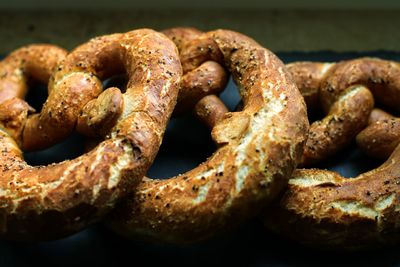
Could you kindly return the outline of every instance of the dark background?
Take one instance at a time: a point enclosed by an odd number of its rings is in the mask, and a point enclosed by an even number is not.
[[[187,247],[179,247],[149,244],[124,239],[114,234],[102,225],[96,225],[70,237],[57,241],[34,244],[23,244],[0,240],[0,266],[75,266],[79,265],[96,266],[104,266],[125,265],[129,266],[148,265],[180,265],[189,266],[196,265],[283,266],[351,266],[400,266],[399,246],[373,251],[345,253],[306,248],[268,232],[256,217],[235,231],[203,243]],[[208,130],[188,114],[184,117],[171,119],[162,146],[154,164],[148,173],[150,177],[165,178],[191,169],[211,155],[214,149]],[[339,155],[320,167],[336,170],[346,177],[353,177],[380,164],[363,156],[353,144]],[[26,160],[34,165],[51,163],[78,156],[82,153],[82,139],[78,136],[72,136],[63,143],[44,151],[26,154]],[[277,53],[284,62],[305,60],[318,61],[334,61],[365,56],[376,56],[397,61],[400,60],[400,53],[381,51],[362,53],[339,53],[323,51],[308,53],[301,52]],[[232,80],[221,97],[232,110],[240,100]],[[40,92],[30,93],[27,101],[39,107],[46,95],[44,87]]]

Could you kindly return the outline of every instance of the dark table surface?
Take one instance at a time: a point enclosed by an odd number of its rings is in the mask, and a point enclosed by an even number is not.
[[[345,253],[321,251],[304,247],[268,232],[256,217],[235,231],[203,243],[187,247],[179,247],[148,244],[124,239],[116,235],[100,224],[62,240],[32,244],[24,244],[0,240],[0,266],[75,266],[79,265],[98,266],[131,265],[147,264],[154,265],[234,265],[257,266],[261,265],[276,266],[308,266],[312,265],[325,266],[350,265],[377,266],[400,266],[399,246],[374,251]],[[162,146],[154,164],[147,174],[155,178],[166,178],[191,169],[208,157],[215,149],[210,137],[209,131],[189,115],[181,118],[171,119]],[[380,164],[363,156],[354,144],[321,167],[335,170],[347,177],[353,177]],[[75,157],[81,154],[83,141],[79,136],[74,135],[61,144],[44,151],[25,154],[26,160],[34,165],[56,162]],[[365,56],[373,56],[400,61],[400,53],[377,51],[369,53],[338,53],[324,51],[310,53],[294,52],[277,54],[285,62],[305,60],[318,61],[334,61]],[[221,97],[230,109],[234,108],[240,99],[232,80]],[[39,108],[46,95],[43,89],[41,94],[29,94],[28,101]]]

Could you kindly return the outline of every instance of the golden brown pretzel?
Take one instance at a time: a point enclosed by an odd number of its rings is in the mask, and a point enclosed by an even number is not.
[[[206,95],[217,94],[226,88],[228,74],[218,61],[208,60],[197,66],[193,69],[188,70],[184,70],[184,74],[182,78],[177,105],[174,111],[174,114],[181,114],[192,109],[197,102]],[[181,28],[170,28],[162,32],[176,44],[181,54],[185,52],[186,49],[190,49],[190,42],[199,37],[204,33],[194,28],[183,27]]]
[[[110,226],[117,232],[127,237],[148,239],[176,243],[192,243],[209,237],[238,225],[257,213],[264,205],[281,191],[300,157],[308,128],[305,105],[299,92],[287,73],[283,64],[275,55],[246,36],[227,30],[216,30],[202,35],[188,44],[188,49],[180,55],[185,70],[193,69],[210,59],[217,60],[228,68],[239,86],[245,107],[239,112],[227,113],[213,128],[212,135],[219,148],[208,160],[192,170],[167,180],[154,180],[145,178],[132,196],[121,204],[113,213],[109,221]]]
[[[370,114],[369,125],[356,136],[357,145],[361,148],[361,150],[369,156],[375,158],[382,159],[387,159],[400,142],[400,119],[395,117],[388,113],[382,110],[378,109],[374,109]]]
[[[313,111],[317,110],[320,106],[319,95],[319,91],[328,71],[333,65],[332,63],[314,62],[296,62],[290,63],[285,65],[292,76],[304,99],[306,103],[308,111]]]
[[[26,46],[16,50],[0,62],[0,103],[12,98],[24,98],[26,94],[28,86],[28,82],[32,79],[47,85],[50,76],[59,62],[65,58],[67,51],[57,46],[48,44],[34,44],[32,45]]]
[[[306,170],[302,169],[296,170],[289,182],[288,188],[281,200],[276,202],[264,212],[266,225],[270,228],[304,244],[321,247],[332,247],[338,249],[358,249],[387,243],[398,239],[397,228],[399,217],[397,209],[399,194],[398,182],[400,147],[394,153],[392,148],[390,157],[383,165],[376,169],[360,175],[353,179],[346,179],[333,172],[314,169]],[[341,62],[334,65],[328,65],[324,71],[326,76],[320,84],[320,99],[323,103],[325,108],[331,103],[333,98],[347,86],[359,83],[369,86],[379,101],[391,107],[395,107],[394,102],[399,97],[395,94],[400,88],[396,78],[398,71],[397,63],[376,59],[365,58]],[[366,130],[376,124],[382,123],[381,119],[387,119],[388,115],[376,110],[369,116],[369,121],[373,123]]]
[[[395,208],[398,196],[396,186],[390,186],[396,182],[399,165],[397,161],[400,154],[398,148],[395,153],[393,144],[387,155],[393,154],[381,167],[352,179],[346,179],[333,172],[321,170],[297,170],[289,181],[289,187],[279,204],[277,203],[266,211],[265,222],[268,227],[300,242],[308,245],[352,249],[371,246],[397,239],[395,235],[385,233],[395,231],[397,221]],[[343,90],[346,86],[359,83],[367,85],[381,103],[393,108],[396,100],[400,85],[395,76],[399,73],[395,62],[365,58],[342,62],[335,65],[326,65],[325,71],[325,80],[320,82],[320,98],[325,108],[332,102],[333,97]],[[388,115],[376,110],[369,117],[370,122],[382,119],[387,119]],[[372,123],[384,125],[390,121],[385,120]],[[357,136],[358,140],[364,134],[371,125]],[[307,90],[314,93],[319,90]],[[380,145],[386,139],[381,139]],[[379,144],[374,147],[379,148]]]
[[[121,114],[105,140],[89,152],[73,160],[47,166],[31,167],[23,160],[21,151],[11,137],[4,131],[0,130],[0,236],[7,239],[20,240],[44,240],[58,238],[77,231],[100,219],[113,207],[115,203],[139,182],[152,162],[159,147],[165,127],[176,101],[182,71],[176,46],[166,36],[151,30],[143,29],[126,33],[96,38],[72,52],[53,78],[53,89],[50,94],[54,98],[46,102],[47,106],[57,100],[60,106],[69,101],[73,104],[81,99],[67,99],[73,93],[67,93],[71,88],[85,92],[91,92],[82,87],[91,87],[100,85],[99,77],[107,74],[108,63],[112,63],[113,69],[125,69],[129,78],[128,86],[123,96],[123,103]],[[92,48],[96,49],[96,54],[92,53]]]

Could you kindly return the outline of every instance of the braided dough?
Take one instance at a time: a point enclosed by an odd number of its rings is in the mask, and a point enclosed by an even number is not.
[[[180,54],[184,71],[194,69],[205,61],[214,60],[223,64],[232,74],[239,87],[244,104],[243,111],[228,113],[213,128],[212,135],[218,146],[217,151],[205,162],[191,171],[166,180],[153,180],[146,177],[134,193],[114,211],[108,223],[114,231],[127,237],[176,243],[190,243],[205,239],[238,225],[255,214],[282,190],[300,158],[308,127],[305,105],[299,92],[286,71],[282,62],[268,50],[262,47],[253,40],[238,33],[226,30],[217,30],[203,34],[198,38],[191,41],[184,53]]]
[[[20,149],[6,131],[0,130],[0,236],[5,239],[32,241],[55,239],[78,231],[103,217],[114,205],[123,196],[139,182],[152,162],[160,145],[165,127],[175,104],[182,71],[177,50],[174,44],[162,34],[146,29],[96,38],[73,51],[58,68],[51,81],[49,98],[43,108],[49,120],[57,116],[58,128],[69,124],[65,120],[76,117],[78,102],[92,98],[94,91],[102,90],[100,79],[121,68],[126,70],[129,78],[128,88],[122,96],[123,106],[119,117],[105,140],[89,152],[73,160],[47,166],[33,167],[24,162]],[[64,112],[48,114],[52,110],[65,110]],[[50,126],[42,126],[45,130],[56,126],[50,122]]]

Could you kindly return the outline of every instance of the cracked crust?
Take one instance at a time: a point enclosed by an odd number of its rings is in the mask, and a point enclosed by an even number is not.
[[[351,179],[344,178],[335,172],[313,169],[297,169],[289,182],[289,186],[281,200],[267,208],[264,213],[266,226],[271,229],[299,242],[306,245],[322,248],[345,249],[354,250],[387,245],[398,241],[400,237],[399,230],[400,212],[399,214],[400,184],[399,176],[400,170],[400,147],[397,147],[388,160],[378,168]]]
[[[300,94],[281,61],[272,53],[244,35],[226,30],[218,30],[206,33],[188,43],[188,49],[180,55],[184,70],[191,70],[209,60],[216,60],[225,66],[232,74],[239,87],[244,104],[243,110],[239,112],[229,112],[216,124],[212,131],[212,136],[219,148],[208,160],[192,170],[167,180],[144,179],[135,192],[114,211],[107,222],[113,230],[125,237],[172,243],[191,243],[206,239],[236,227],[253,216],[282,190],[300,158],[308,129],[305,104]]]
[[[25,241],[36,241],[60,238],[80,230],[92,223],[100,220],[119,200],[140,181],[152,162],[160,146],[163,133],[176,101],[182,71],[177,50],[174,44],[162,34],[148,29],[142,29],[126,33],[95,38],[75,50],[71,53],[53,76],[50,96],[44,107],[45,111],[52,110],[50,105],[63,109],[67,103],[72,103],[67,109],[67,114],[53,113],[60,129],[67,123],[63,119],[69,116],[74,117],[78,110],[70,110],[77,107],[75,101],[79,102],[86,97],[73,98],[79,91],[80,95],[87,93],[91,96],[93,85],[100,86],[95,90],[102,90],[98,80],[113,71],[107,69],[110,62],[117,68],[125,68],[129,78],[128,87],[123,95],[123,106],[115,126],[110,130],[106,139],[92,150],[76,159],[46,166],[31,167],[23,160],[21,150],[7,132],[0,130],[0,237],[7,239]],[[84,86],[88,86],[90,90],[85,90]]]

